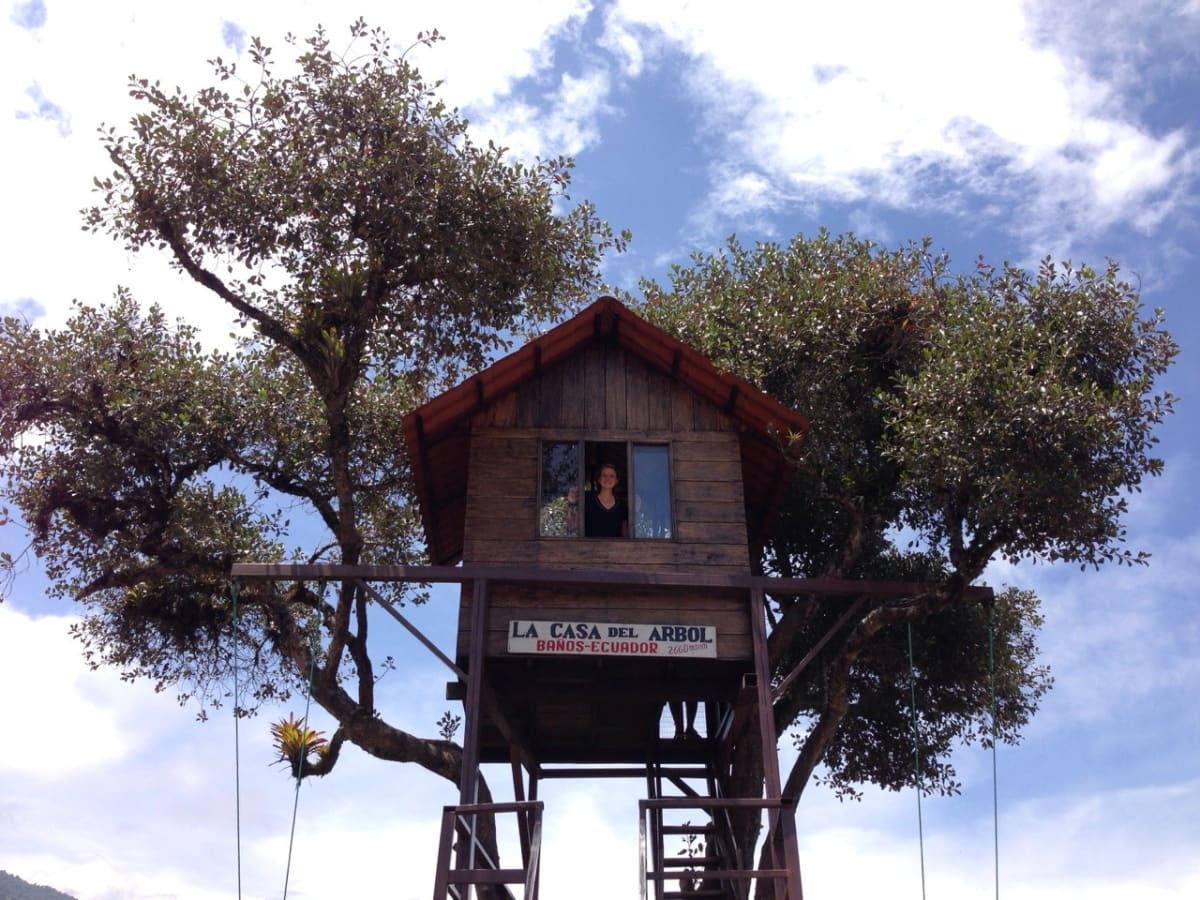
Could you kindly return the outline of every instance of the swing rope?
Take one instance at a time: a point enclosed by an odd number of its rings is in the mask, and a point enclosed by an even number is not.
[[[241,900],[242,890],[241,834],[240,825],[240,747],[238,710],[240,701],[239,688],[238,653],[239,649],[238,582],[235,578],[231,583],[233,638],[233,665],[234,697],[233,709],[235,744],[235,815],[237,882],[237,897]]]
[[[238,898],[242,898],[242,872],[240,802],[240,743],[239,712],[240,696],[238,654],[240,648],[239,607],[239,592],[237,579],[231,581],[232,617],[234,635],[233,654],[235,763],[235,819]],[[298,808],[299,794],[303,776],[303,770],[306,754],[302,754],[297,771],[283,893],[283,900],[287,898]],[[302,733],[307,730],[311,704],[312,685],[315,677],[315,670],[320,634],[319,630],[313,634],[309,679],[306,696]]]
[[[999,900],[1000,890],[999,867],[998,795],[997,754],[997,715],[994,634],[994,602],[988,604],[988,658],[991,716],[991,737],[993,788],[993,839],[995,898]]]
[[[912,623],[907,623],[908,655],[910,678],[912,725],[914,748],[914,781],[916,788],[921,881],[921,895],[923,900],[926,895],[926,882],[924,852],[922,804],[921,797],[921,768],[919,738],[919,728],[917,710],[916,682],[913,647]]]
[[[994,602],[988,605],[988,665],[990,704],[990,726],[991,734],[993,822],[993,862],[995,899],[999,900],[1000,892],[999,863],[998,778],[997,748],[998,724],[996,686]],[[912,716],[912,727],[914,743],[914,778],[917,788],[918,829],[920,846],[922,900],[926,897],[926,884],[924,854],[923,827],[920,780],[921,775],[920,754],[912,625],[910,621],[907,626]]]
[[[301,728],[301,752],[295,780],[295,787],[286,866],[282,900],[287,900],[288,888],[298,810],[298,804],[303,775],[304,764],[307,757],[304,738],[308,729],[312,690],[315,674],[316,661],[320,638],[320,627],[312,635],[310,654],[310,670],[305,702],[305,710]],[[318,613],[323,624],[322,607],[318,607]]]

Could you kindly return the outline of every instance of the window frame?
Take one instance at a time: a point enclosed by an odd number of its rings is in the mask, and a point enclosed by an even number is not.
[[[625,537],[608,539],[659,542],[673,542],[677,540],[675,497],[673,481],[673,444],[672,440],[640,437],[618,437],[591,435],[572,437],[566,436],[544,435],[538,437],[537,453],[538,469],[536,492],[537,540],[602,540],[606,538],[587,538],[584,532],[584,499],[590,479],[587,469],[588,445],[624,445],[624,488],[627,510],[627,524],[629,534]],[[542,532],[545,513],[545,447],[556,444],[575,445],[578,464],[576,483],[578,490],[578,525],[576,534],[546,534]],[[668,536],[637,536],[634,506],[636,495],[635,447],[665,447]]]
[[[672,446],[670,442],[631,440],[627,444],[629,483],[628,493],[630,497],[629,510],[629,522],[630,538],[643,541],[674,541],[676,535],[674,494],[673,485]],[[666,515],[666,526],[669,533],[665,536],[636,535],[637,519],[636,501],[637,495],[637,474],[635,462],[635,450],[640,447],[665,449]]]

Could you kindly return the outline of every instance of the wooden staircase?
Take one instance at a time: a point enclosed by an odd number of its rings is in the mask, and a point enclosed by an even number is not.
[[[640,802],[641,900],[686,900],[705,897],[714,900],[747,900],[752,884],[772,881],[778,900],[801,900],[799,881],[782,857],[764,870],[755,870],[753,861],[740,858],[733,836],[732,817],[738,814],[767,815],[766,825],[770,846],[781,846],[777,838],[789,830],[794,834],[793,810],[779,800],[729,798],[723,787],[726,768],[719,763],[718,740],[702,740],[697,743],[700,752],[695,762],[688,766],[653,763],[647,767],[647,799]],[[717,727],[716,735],[724,734],[724,728]]]

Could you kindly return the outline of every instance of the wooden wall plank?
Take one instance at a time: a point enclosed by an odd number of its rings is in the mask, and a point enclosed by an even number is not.
[[[693,481],[735,482],[740,486],[742,476],[740,460],[730,459],[697,460],[677,457],[675,461],[674,476],[676,482]]]
[[[707,500],[686,500],[678,499],[675,505],[677,521],[682,522],[706,522],[745,523],[745,504],[724,500],[715,501]]]
[[[487,496],[496,496],[496,487],[488,483],[494,480],[509,479],[521,482],[520,496],[532,496],[536,490],[538,469],[536,457],[520,457],[489,453],[484,447],[477,453],[472,452],[469,494],[484,491]]]
[[[509,392],[493,402],[487,408],[490,414],[487,423],[494,427],[511,427],[517,425],[517,392]]]
[[[690,481],[675,480],[675,502],[685,501],[735,502],[742,506],[743,502],[740,484],[715,482],[706,480]]]
[[[626,411],[626,427],[634,432],[641,432],[649,428],[648,374],[645,364],[636,357],[626,353],[624,360]]]
[[[744,610],[746,599],[742,591],[719,589],[708,591],[679,588],[655,588],[625,585],[620,593],[613,593],[598,586],[506,583],[493,583],[489,591],[489,606],[503,609],[536,607],[548,609],[563,607],[624,610],[631,614],[639,610],[659,610],[659,614],[676,616],[670,620],[675,623],[683,608],[679,600],[684,600],[689,611],[717,614],[734,609]]]
[[[513,540],[535,540],[538,536],[537,512],[531,506],[527,508],[510,508],[507,514],[503,513],[498,514],[490,510],[483,514],[468,512],[468,519],[474,538],[479,541],[502,542]]]
[[[506,471],[503,475],[480,480],[481,483],[468,494],[467,508],[479,513],[502,506],[509,503],[527,501],[532,506],[536,501],[534,495],[536,488],[530,491],[529,484],[530,478],[537,478],[526,473],[513,474]]]
[[[529,427],[540,422],[538,415],[540,404],[539,380],[535,379],[531,382],[527,383],[516,391],[517,403],[516,416],[517,424],[524,427]]]
[[[723,432],[709,432],[706,440],[693,439],[692,435],[677,435],[672,443],[676,460],[697,461],[734,461],[740,466],[740,452],[736,435]]]
[[[606,385],[606,365],[604,349],[602,345],[591,345],[584,356],[584,372],[585,408],[584,425],[590,430],[606,428],[606,405],[605,401]]]
[[[654,369],[649,369],[647,375],[647,419],[646,428],[656,430],[670,430],[672,426],[672,392],[673,380],[666,374]]]
[[[673,431],[683,433],[691,433],[695,431],[694,414],[693,406],[696,401],[693,393],[677,382],[672,381],[671,394],[671,414]]]
[[[557,423],[563,421],[563,398],[564,366],[557,365],[544,370],[536,382],[537,387],[536,422],[553,422]]]
[[[536,439],[532,439],[526,434],[515,434],[506,430],[484,430],[476,433],[472,441],[472,460],[476,456],[485,457],[528,460],[536,460],[538,451]]]
[[[605,413],[605,427],[616,429],[627,429],[626,387],[624,353],[619,347],[610,347],[605,356],[605,389],[604,393]]]
[[[744,521],[732,523],[681,521],[677,525],[677,538],[681,541],[691,542],[699,544],[722,544],[745,543],[747,539]]]
[[[635,434],[626,429],[588,429],[580,427],[514,427],[504,429],[503,433],[508,437],[538,440],[571,440],[582,439],[601,442],[621,442],[633,440],[651,443],[672,443],[680,438],[680,435],[664,429],[649,429]],[[700,442],[709,441],[726,442],[730,436],[721,432],[712,432],[688,435],[687,440]]]
[[[561,365],[562,377],[560,383],[561,397],[559,422],[563,427],[574,428],[585,427],[587,422],[587,407],[589,403],[586,381],[588,364],[586,356],[582,354],[565,360]]]
[[[643,571],[652,569],[699,571],[712,566],[714,571],[725,570],[744,572],[749,568],[748,551],[745,544],[692,545],[677,541],[619,539],[555,538],[530,541],[514,540],[485,540],[469,536],[466,541],[465,558],[472,564],[536,564],[554,567],[581,568],[613,568]]]

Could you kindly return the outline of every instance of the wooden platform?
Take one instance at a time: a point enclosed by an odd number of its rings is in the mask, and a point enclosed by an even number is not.
[[[723,660],[687,660],[527,657],[488,660],[485,681],[492,690],[508,723],[521,735],[523,746],[539,764],[642,764],[651,759],[667,762],[700,762],[713,752],[707,739],[674,740],[670,716],[665,712],[668,699],[695,700],[704,704],[696,730],[704,737],[716,728],[716,722],[706,722],[703,710],[714,711],[719,704],[732,704],[748,668],[748,662]],[[480,753],[482,762],[509,762],[511,749],[500,729],[484,715],[480,736]]]

